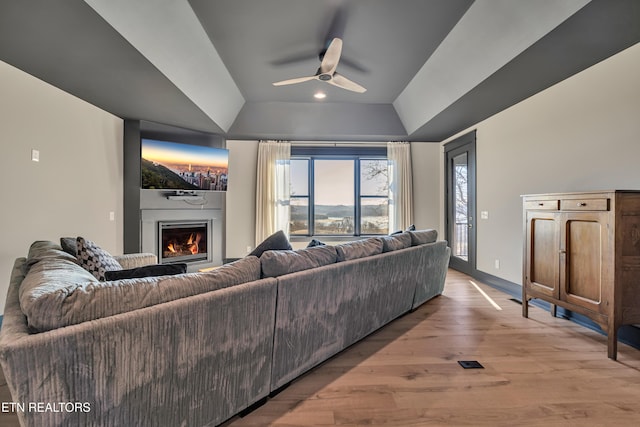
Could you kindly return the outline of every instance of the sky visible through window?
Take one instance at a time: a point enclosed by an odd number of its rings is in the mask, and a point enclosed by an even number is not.
[[[291,159],[291,217],[290,230],[292,234],[342,235],[367,234],[388,234],[388,194],[387,159],[358,160],[352,159]],[[313,162],[313,175],[312,179],[313,197],[310,193],[308,165]],[[309,206],[311,195],[313,199],[314,215],[310,225]],[[360,172],[358,183],[355,176],[357,160],[360,164]],[[359,183],[360,199],[356,202],[356,187]],[[358,201],[360,208],[358,217],[355,209]]]
[[[315,205],[341,205],[354,206],[354,160],[320,160],[315,162],[314,178],[315,186]]]

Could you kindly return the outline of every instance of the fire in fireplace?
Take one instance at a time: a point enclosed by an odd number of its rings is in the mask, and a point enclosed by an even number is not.
[[[192,262],[206,260],[208,259],[208,221],[183,221],[179,222],[159,222],[160,245],[159,252],[160,263],[185,262]]]

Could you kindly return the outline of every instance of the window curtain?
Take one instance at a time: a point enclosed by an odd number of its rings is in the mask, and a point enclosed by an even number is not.
[[[289,175],[291,146],[290,142],[272,141],[260,141],[258,151],[256,198],[256,246],[267,237],[279,230],[283,231],[285,235],[289,236],[289,223],[290,209],[289,205],[290,179]]]
[[[387,146],[389,189],[389,231],[392,232],[399,230],[404,230],[413,223],[413,205],[412,172],[410,146],[409,142],[389,142]]]

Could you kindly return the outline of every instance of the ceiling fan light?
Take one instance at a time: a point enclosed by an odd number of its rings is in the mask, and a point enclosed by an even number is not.
[[[317,99],[322,99],[326,98],[326,93],[319,91],[312,96]]]

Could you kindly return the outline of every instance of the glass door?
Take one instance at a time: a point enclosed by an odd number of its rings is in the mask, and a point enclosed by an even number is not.
[[[475,245],[476,241],[475,220],[475,131],[445,145],[446,177],[447,210],[446,219],[446,227],[447,239],[452,250],[450,263],[450,267],[471,275],[475,269]]]

